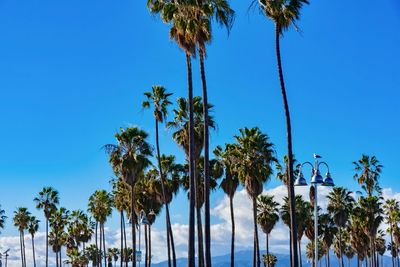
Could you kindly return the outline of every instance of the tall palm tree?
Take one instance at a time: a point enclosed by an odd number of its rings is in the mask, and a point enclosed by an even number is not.
[[[34,202],[36,203],[36,207],[37,209],[41,209],[43,210],[46,222],[46,265],[44,266],[48,267],[48,246],[49,220],[51,214],[55,209],[56,211],[57,206],[59,203],[59,196],[58,191],[51,187],[44,187],[39,193],[37,197],[34,198]]]
[[[231,8],[228,1],[224,0],[198,0],[197,5],[199,12],[196,17],[199,22],[197,29],[197,35],[196,39],[198,47],[200,62],[200,69],[202,85],[203,102],[204,130],[204,188],[205,218],[205,266],[211,266],[211,253],[210,244],[211,240],[210,225],[210,206],[209,193],[210,189],[209,160],[209,139],[208,116],[208,96],[204,60],[205,62],[206,50],[206,43],[210,43],[212,38],[211,22],[213,18],[221,25],[226,27],[229,33],[234,21],[234,12]]]
[[[308,0],[260,0],[258,1],[254,0],[253,3],[259,2],[261,11],[265,13],[266,17],[273,21],[275,25],[275,41],[278,73],[283,101],[286,120],[288,167],[289,180],[288,187],[288,196],[290,201],[291,223],[291,253],[292,251],[291,260],[292,266],[298,267],[297,242],[296,234],[297,230],[295,216],[295,198],[294,187],[293,160],[292,137],[290,113],[286,90],[284,81],[283,70],[281,60],[280,39],[284,32],[289,29],[292,25],[297,28],[296,23],[299,19],[301,9],[304,5],[309,3]]]
[[[379,180],[381,172],[383,167],[380,163],[375,156],[362,155],[361,159],[353,163],[356,173],[353,178],[361,185],[363,190],[367,193],[368,196],[372,196],[374,191],[380,194],[381,190],[379,184]]]
[[[388,226],[387,230],[390,235],[390,243],[393,244],[393,230],[397,224],[398,218],[399,212],[400,214],[400,209],[399,202],[395,199],[387,199],[383,207],[385,215],[386,223],[387,223],[389,227]],[[391,253],[392,257],[392,267],[396,266],[395,265],[395,259],[394,254],[396,253]]]
[[[29,219],[28,226],[28,231],[31,236],[32,243],[33,259],[34,267],[36,267],[35,247],[34,237],[37,232],[39,228],[39,222],[40,222],[35,216],[31,216]]]
[[[368,236],[365,234],[364,230],[363,221],[366,219],[361,216],[363,214],[355,214],[354,211],[351,215],[350,223],[349,228],[350,239],[350,243],[357,255],[357,266],[359,267],[362,261],[366,258],[368,254],[369,240]]]
[[[176,263],[176,257],[174,241],[171,223],[170,217],[169,206],[166,200],[165,180],[163,170],[161,166],[161,155],[159,141],[159,123],[163,123],[166,119],[168,112],[168,106],[172,104],[169,99],[172,93],[167,93],[165,87],[156,85],[152,87],[152,92],[144,92],[146,99],[142,104],[143,108],[150,108],[150,106],[153,106],[153,112],[155,120],[156,138],[156,148],[157,156],[158,170],[160,174],[160,178],[162,191],[162,197],[166,210],[166,223],[167,241],[168,263],[171,267],[171,248],[172,250],[172,258],[175,267]]]
[[[353,208],[354,200],[355,199],[351,196],[351,192],[346,189],[342,187],[336,187],[327,195],[328,203],[327,208],[335,224],[338,228],[339,250],[341,261],[341,266],[344,267],[343,255],[343,249],[341,246],[342,242],[341,237],[341,230],[345,227],[349,220],[350,214]]]
[[[21,257],[22,267],[26,267],[26,260],[25,247],[24,236],[24,232],[28,227],[29,222],[30,218],[30,212],[24,207],[20,207],[15,211],[14,212],[14,216],[13,218],[14,224],[18,229],[20,236],[20,241]]]
[[[231,267],[234,267],[235,263],[234,257],[235,245],[235,221],[234,214],[233,199],[238,187],[239,183],[238,177],[236,173],[234,172],[233,167],[234,162],[233,161],[233,157],[234,145],[230,144],[226,144],[224,151],[219,145],[214,151],[215,155],[220,162],[224,168],[225,177],[223,179],[220,184],[220,186],[224,192],[229,198],[230,207],[231,227]]]
[[[275,201],[273,196],[267,195],[260,195],[257,200],[257,221],[260,226],[262,230],[266,235],[266,252],[269,256],[269,236],[274,227],[279,220],[279,204]],[[269,263],[267,261],[267,266],[270,267]]]
[[[5,220],[6,222],[7,216],[5,214],[5,210],[2,209],[0,204],[0,229],[4,229],[5,225]],[[1,230],[0,232],[1,234]]]
[[[202,225],[200,203],[202,203],[204,198],[200,199],[200,195],[202,195],[199,188],[200,184],[198,180],[197,170],[196,167],[199,166],[199,160],[204,144],[204,126],[203,105],[202,98],[197,96],[193,98],[194,131],[194,170],[194,175],[196,182],[194,185],[196,214],[197,219],[198,247],[198,265],[201,266],[204,264],[203,254],[203,248]],[[188,140],[189,132],[189,106],[188,101],[184,98],[177,98],[177,108],[173,109],[174,119],[167,123],[167,127],[176,130],[173,134],[173,138],[184,151],[188,162],[190,158],[189,151],[190,153]],[[214,105],[208,103],[208,127],[214,129],[215,127],[215,122],[213,118],[210,114]],[[190,189],[189,191],[189,198],[190,196]],[[190,163],[189,165],[189,171],[190,169]],[[190,188],[190,182],[189,184],[189,190]]]
[[[272,165],[276,160],[274,156],[275,152],[272,143],[270,143],[268,136],[262,133],[259,128],[256,127],[251,129],[247,128],[240,129],[240,135],[236,136],[235,137],[237,144],[235,147],[234,155],[235,159],[234,169],[237,174],[240,181],[244,185],[249,196],[252,199],[254,235],[253,260],[253,267],[257,266],[259,267],[261,262],[260,256],[258,235],[257,226],[257,198],[262,192],[264,183],[270,180],[270,178],[273,172]]]
[[[193,93],[192,70],[192,65],[191,58],[194,56],[196,48],[196,30],[197,22],[193,15],[193,1],[179,1],[169,0],[165,1],[159,0],[148,0],[147,5],[152,14],[160,14],[163,21],[170,25],[170,39],[174,40],[183,51],[186,57],[188,87],[189,127],[188,136],[189,150],[190,180],[190,185],[189,224],[188,251],[188,267],[194,267],[195,263],[195,238],[194,233],[195,221],[194,218],[196,194],[195,185],[196,184],[194,171],[195,161],[194,149],[195,135],[194,137],[195,130],[193,106]]]
[[[117,145],[113,144],[104,145],[105,150],[109,153],[110,157],[109,161],[117,177],[121,176],[123,180],[129,184],[131,193],[130,218],[132,229],[132,242],[133,248],[135,251],[136,237],[136,226],[137,222],[134,210],[135,197],[134,192],[134,187],[140,175],[151,163],[148,157],[152,156],[152,149],[147,140],[148,134],[137,127],[132,127],[124,129],[120,128],[120,133],[116,133],[115,136],[117,140]],[[136,267],[136,252],[134,251],[132,255],[132,266]]]

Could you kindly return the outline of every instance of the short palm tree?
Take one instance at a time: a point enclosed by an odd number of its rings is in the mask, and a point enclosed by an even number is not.
[[[274,156],[275,154],[272,143],[270,143],[268,136],[260,131],[260,129],[255,127],[256,128],[246,128],[240,129],[240,135],[236,136],[235,137],[237,144],[235,147],[234,156],[235,159],[234,170],[237,174],[240,181],[244,185],[249,196],[252,199],[253,211],[254,241],[253,254],[253,267],[260,266],[261,261],[260,257],[257,221],[257,197],[262,193],[264,183],[270,180],[270,178],[273,172],[272,165],[276,160]]]
[[[351,196],[351,192],[346,189],[342,187],[335,187],[329,194],[327,198],[328,200],[328,204],[327,208],[329,213],[338,229],[338,233],[339,245],[341,246],[342,242],[341,237],[341,230],[345,227],[349,220],[350,214],[353,208],[354,200],[355,199]],[[339,253],[341,261],[341,266],[344,267],[343,255],[343,248],[339,246]]]
[[[364,218],[360,216],[362,214],[354,214],[354,211],[351,215],[351,217],[349,226],[350,244],[353,249],[357,255],[357,266],[360,266],[360,263],[367,257],[369,248],[369,239],[367,235],[365,233],[363,228],[364,228],[363,224]]]
[[[39,222],[40,222],[35,216],[31,216],[29,219],[28,226],[28,231],[31,236],[32,244],[33,259],[33,263],[34,267],[36,267],[35,247],[35,243],[34,239],[35,235],[37,232],[39,228]]]
[[[130,218],[132,229],[132,244],[136,244],[136,227],[137,221],[134,209],[135,198],[134,191],[134,187],[139,178],[140,175],[151,163],[149,159],[152,155],[152,148],[147,141],[148,135],[146,132],[137,127],[131,127],[125,129],[121,128],[120,133],[116,133],[115,136],[117,140],[117,144],[109,144],[104,147],[106,151],[110,155],[109,161],[117,177],[122,177],[122,179],[130,185],[131,196],[130,211]],[[136,252],[134,252],[132,256],[132,266],[136,267]]]
[[[39,209],[43,210],[46,222],[46,265],[44,266],[48,267],[48,247],[49,219],[51,214],[55,209],[56,211],[57,206],[59,203],[59,196],[58,191],[51,187],[44,187],[39,193],[37,197],[34,198],[34,202],[36,203],[36,208]]]
[[[5,210],[2,209],[0,204],[0,229],[4,229],[5,225],[5,220],[6,222],[7,216],[5,214]]]
[[[314,248],[315,244],[314,240],[311,240],[307,243],[306,248],[306,257],[312,261],[312,265],[313,267],[317,267],[315,263],[315,250]],[[318,260],[320,260],[323,256],[325,252],[320,240],[318,242]]]
[[[224,169],[225,176],[221,182],[220,186],[224,192],[229,198],[230,207],[231,227],[231,267],[234,267],[235,238],[235,221],[234,214],[233,199],[239,184],[239,181],[237,175],[233,170],[234,158],[233,152],[235,148],[233,144],[226,144],[223,150],[219,145],[214,151],[215,155],[220,162]]]
[[[294,184],[293,164],[292,137],[290,113],[286,90],[285,85],[281,60],[280,39],[284,32],[289,29],[293,25],[297,29],[296,23],[299,19],[301,9],[304,5],[309,3],[308,0],[253,0],[253,3],[259,3],[260,9],[266,16],[268,18],[274,22],[275,26],[275,44],[278,69],[278,73],[283,101],[286,120],[288,167],[289,180],[288,187],[288,195],[290,203],[291,231],[291,261],[294,267],[298,266],[297,244],[295,212],[295,196],[293,182]]]
[[[356,173],[353,178],[361,185],[362,189],[366,192],[368,196],[372,196],[375,190],[379,195],[381,191],[379,184],[379,180],[381,172],[383,167],[375,156],[362,155],[361,159],[355,162],[353,162]]]
[[[260,226],[262,230],[266,235],[266,252],[269,256],[269,236],[276,224],[279,220],[279,204],[275,201],[273,196],[267,195],[260,195],[257,200],[257,221]],[[267,262],[267,266],[270,267],[268,260]]]
[[[277,262],[277,257],[275,255],[271,254],[263,254],[263,262],[265,267],[267,266],[271,267],[275,267],[275,266]]]
[[[24,207],[20,207],[15,211],[14,212],[14,216],[13,218],[14,224],[18,229],[20,236],[20,243],[21,257],[22,267],[26,267],[26,260],[25,247],[24,236],[24,232],[28,227],[29,222],[30,218],[30,212]]]
[[[159,140],[159,124],[165,122],[168,112],[168,106],[172,104],[169,99],[173,93],[167,93],[166,89],[162,86],[156,85],[152,87],[152,91],[144,93],[146,100],[142,104],[143,108],[150,108],[150,106],[153,106],[153,112],[155,120],[156,140],[156,148],[157,156],[158,170],[160,174],[160,178],[162,191],[162,196],[163,202],[165,206],[166,212],[166,216],[167,248],[168,257],[169,265],[171,264],[171,259],[170,257],[172,248],[172,259],[175,266],[176,258],[175,247],[170,217],[169,206],[166,200],[165,178],[161,164],[161,156]]]
[[[321,239],[322,245],[324,248],[325,253],[326,251],[327,263],[327,267],[330,267],[330,249],[333,243],[335,237],[338,231],[338,229],[335,224],[330,214],[324,214],[320,215],[320,221]]]
[[[93,267],[98,266],[98,262],[99,256],[98,258],[99,252],[99,251],[95,244],[92,244],[85,248],[84,254],[88,259],[88,260],[92,262],[92,265]]]
[[[119,253],[120,253],[118,248],[108,248],[107,253],[107,257],[109,262],[113,261],[114,262],[114,266],[117,266],[116,263],[117,262],[119,257]]]

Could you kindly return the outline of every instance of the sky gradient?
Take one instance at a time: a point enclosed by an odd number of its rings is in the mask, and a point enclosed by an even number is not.
[[[72,0],[68,1],[22,1],[0,0],[0,138],[1,142],[0,165],[0,203],[10,217],[2,235],[16,235],[16,230],[11,224],[12,211],[19,206],[26,206],[37,215],[32,200],[43,186],[52,186],[60,191],[61,205],[71,209],[86,209],[87,198],[97,189],[108,188],[112,173],[102,146],[114,142],[114,133],[121,127],[139,125],[150,133],[150,141],[154,143],[154,134],[152,113],[140,110],[144,91],[149,91],[154,83],[163,85],[177,97],[186,96],[186,71],[184,55],[168,37],[168,27],[156,17],[150,15],[143,1]],[[375,1],[337,1],[313,1],[305,7],[300,23],[301,33],[291,30],[282,39],[282,56],[290,107],[292,114],[294,151],[298,161],[312,160],[313,152],[320,153],[329,164],[336,184],[356,190],[352,162],[360,158],[362,153],[375,155],[384,164],[381,186],[400,193],[398,153],[400,146],[399,101],[400,67],[400,5],[397,0]],[[213,43],[208,49],[206,68],[210,102],[216,106],[213,113],[219,128],[211,135],[211,147],[232,141],[239,128],[258,126],[270,136],[280,158],[286,153],[284,117],[276,68],[273,24],[255,10],[248,10],[250,1],[231,1],[237,15],[230,35],[215,26]],[[161,131],[161,148],[163,153],[175,154],[181,162],[184,155],[171,139],[171,131]],[[181,193],[171,208],[177,222],[186,223],[187,213],[186,194]],[[201,94],[198,61],[193,61],[195,95]],[[214,204],[223,199],[223,194],[219,191],[211,196]],[[273,178],[266,188],[276,187],[279,183]],[[110,222],[110,227],[117,226],[117,215]],[[160,219],[156,227],[163,227]]]

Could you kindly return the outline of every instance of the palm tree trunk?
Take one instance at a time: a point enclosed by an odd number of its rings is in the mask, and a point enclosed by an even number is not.
[[[102,227],[103,242],[104,260],[104,267],[107,267],[106,250],[105,237],[105,233],[104,224],[103,222]]]
[[[254,232],[254,242],[253,261],[253,266],[256,267],[254,266],[260,267],[260,262],[261,264],[260,258],[259,243],[258,236],[257,217],[257,208],[256,199],[257,198],[253,197],[253,214]]]
[[[98,258],[99,266],[102,267],[102,260],[103,254],[102,239],[103,241],[102,236],[102,223],[99,223],[99,254]],[[105,265],[104,267],[106,267]]]
[[[299,263],[300,267],[302,267],[302,261],[301,246],[301,239],[299,239],[298,242],[299,258]]]
[[[169,205],[166,200],[165,179],[165,178],[161,164],[161,155],[159,141],[159,128],[158,121],[156,118],[155,122],[156,126],[156,142],[157,158],[160,175],[161,179],[162,195],[162,199],[164,204],[166,208],[166,222],[167,240],[168,262],[168,267],[171,267],[171,246],[172,248],[173,262],[173,266],[176,267],[176,258],[174,242],[172,228],[170,218]]]
[[[56,254],[56,267],[59,267],[59,256],[58,252],[54,253]]]
[[[341,244],[342,246],[341,237],[341,227],[338,228],[339,240],[339,251],[341,263],[341,267],[344,267],[344,262],[342,252],[342,248]]]
[[[195,189],[196,179],[194,176],[194,170],[195,166],[194,157],[194,126],[193,103],[193,95],[192,78],[192,74],[191,57],[189,53],[186,53],[187,72],[188,84],[188,91],[189,113],[189,174],[190,186],[189,192],[190,196],[189,213],[189,226],[188,249],[188,267],[195,267],[195,249],[194,245],[195,237],[195,226]]]
[[[231,267],[234,267],[234,260],[235,242],[235,222],[234,215],[233,200],[233,196],[229,196],[230,204],[231,225],[232,228],[231,229]]]
[[[268,258],[269,252],[269,236],[270,235],[266,234],[266,252]],[[268,260],[267,263],[267,267],[270,267],[269,262]]]
[[[32,246],[33,260],[33,266],[36,267],[36,263],[35,252],[35,246],[34,237],[32,234]]]
[[[196,215],[197,225],[198,245],[198,266],[203,267],[204,267],[204,257],[203,242],[203,238],[202,223],[201,212],[200,199],[197,199],[196,208]],[[198,192],[199,188],[198,187],[196,191]],[[197,195],[196,198],[198,197]]]
[[[124,247],[123,246],[123,210],[121,210],[120,213],[120,232],[121,236],[120,241],[120,267],[124,266],[123,265],[123,255],[122,257]]]
[[[144,225],[144,229],[145,241],[145,267],[148,267],[148,236],[147,225]]]
[[[62,267],[62,256],[61,251],[62,253],[62,247],[60,246],[59,256],[60,266],[61,267]]]
[[[151,267],[152,252],[151,249],[152,244],[151,241],[151,225],[149,225],[149,265],[147,266]]]
[[[49,221],[46,215],[46,267],[48,267],[48,235]]]
[[[200,64],[202,85],[203,97],[203,105],[204,127],[204,190],[205,218],[205,267],[211,267],[211,243],[210,220],[210,189],[209,158],[209,136],[208,113],[208,99],[206,79],[205,73],[204,60],[204,51],[202,48],[199,54],[200,54]]]
[[[126,233],[125,220],[123,216],[123,225],[124,241],[124,251],[126,255],[127,249],[127,242]],[[125,267],[128,267],[128,260],[123,261],[125,262]]]
[[[136,267],[136,221],[134,207],[135,199],[134,188],[134,184],[132,180],[131,189],[131,221],[132,239],[132,247],[133,251],[132,258],[132,267]]]
[[[22,238],[23,248],[24,262],[24,266],[26,267],[26,249],[25,245],[24,232],[22,232]]]
[[[98,266],[98,260],[99,262],[98,257],[99,257],[98,254],[99,250],[98,245],[98,221],[96,221],[95,230],[95,238],[96,254],[96,262],[95,266]]]
[[[281,60],[280,49],[280,27],[276,24],[276,51],[278,70],[279,77],[281,88],[281,90],[284,106],[286,121],[287,138],[288,160],[288,170],[289,174],[288,189],[288,197],[290,205],[290,225],[291,247],[292,253],[291,257],[292,267],[298,267],[298,262],[297,239],[297,229],[295,209],[294,179],[293,170],[293,161],[292,140],[291,125],[290,114],[286,92],[284,80]]]
[[[21,231],[19,231],[20,243],[21,259],[21,266],[24,267],[24,262],[23,251],[22,240],[22,236]]]
[[[395,267],[395,261],[394,254],[395,256],[393,249],[393,232],[394,231],[390,230],[390,234],[391,246],[391,251],[392,263],[392,267]],[[391,228],[392,230],[392,227]]]
[[[330,267],[330,260],[329,247],[328,250],[327,256],[328,262],[328,267]]]

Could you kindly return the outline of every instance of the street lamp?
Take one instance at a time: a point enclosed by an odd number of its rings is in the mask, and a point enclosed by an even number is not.
[[[330,186],[330,187],[334,186],[334,183],[330,173],[328,164],[325,162],[317,160],[322,157],[321,156],[314,154],[315,162],[314,164],[308,161],[301,164],[299,169],[299,173],[294,183],[295,186],[307,186],[307,183],[302,172],[302,167],[305,165],[310,165],[312,168],[312,174],[311,183],[314,187],[315,192],[314,201],[314,239],[315,237],[314,244],[314,250],[315,266],[318,266],[318,206],[317,202],[318,198],[317,192],[318,193],[317,189],[318,185],[326,186]],[[322,177],[319,169],[320,165],[324,165],[327,169],[327,172],[325,178]]]
[[[140,266],[141,258],[142,258],[141,247],[141,226],[144,225],[148,225],[149,223],[149,221],[144,210],[141,210],[138,217],[139,225],[139,248],[136,255],[136,261],[139,262],[139,266]]]

